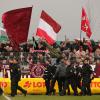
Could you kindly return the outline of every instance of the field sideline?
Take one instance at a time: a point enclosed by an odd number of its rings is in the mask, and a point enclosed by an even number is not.
[[[64,96],[53,96],[39,95],[27,95],[26,97],[22,95],[18,95],[14,97],[7,96],[12,100],[100,100],[100,95],[84,96],[66,96],[68,95]],[[0,96],[0,100],[8,100],[2,96]]]

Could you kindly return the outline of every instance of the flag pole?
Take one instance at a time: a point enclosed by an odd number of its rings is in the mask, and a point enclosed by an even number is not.
[[[82,31],[80,29],[80,42],[82,39]]]
[[[81,52],[81,46],[82,34],[81,25],[80,27],[80,37],[79,48],[80,54]],[[82,14],[81,16],[81,22],[82,22]],[[82,10],[81,9],[81,11],[82,11]],[[81,24],[82,24],[82,23],[81,23]]]
[[[82,35],[82,31],[80,29],[80,37],[79,48],[80,53],[81,51],[81,43]]]

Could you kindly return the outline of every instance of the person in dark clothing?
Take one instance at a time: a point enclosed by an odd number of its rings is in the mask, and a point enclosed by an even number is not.
[[[71,49],[73,52],[74,49],[79,50],[79,44],[80,46],[79,40],[75,39],[74,43],[72,44],[71,45]]]
[[[55,76],[56,70],[58,65],[59,65],[61,58],[58,58],[56,59],[56,63],[52,66],[52,79],[51,80],[50,94],[53,92],[53,94],[55,95],[55,92],[56,90],[54,88],[56,81],[58,82],[58,77],[57,76]],[[59,86],[59,85],[58,86]],[[58,87],[59,88],[59,87]]]
[[[52,67],[52,71],[51,69],[52,75],[51,82],[50,91],[50,95],[52,92],[55,96],[55,92],[56,90],[54,88],[56,81],[58,81],[56,76],[55,78],[55,74],[57,66],[55,63]]]
[[[13,98],[16,94],[17,96],[17,89],[20,90],[26,97],[27,91],[22,88],[18,85],[18,83],[20,80],[21,76],[21,72],[20,67],[16,59],[14,59],[9,61],[10,65],[9,63],[10,68],[10,72],[11,84],[11,95]]]
[[[5,46],[5,44],[1,43],[0,44],[0,52],[6,52],[8,51],[4,48]]]
[[[77,95],[78,95],[77,87],[76,82],[76,73],[75,66],[73,62],[71,62],[71,64],[69,66],[69,83],[70,83],[72,88],[74,92],[75,97]]]
[[[66,83],[66,72],[67,62],[67,58],[63,58],[62,60],[61,58],[61,62],[57,67],[56,71],[55,76],[58,77],[58,84],[59,90],[59,94],[62,96],[66,94],[66,86],[67,88]]]
[[[91,87],[90,89],[91,78],[92,72],[93,74],[92,68],[89,64],[89,59],[85,59],[84,62],[83,66],[82,67],[82,89],[83,95],[91,95]]]
[[[46,61],[46,69],[45,69],[43,77],[45,81],[46,91],[46,95],[49,95],[50,93],[50,83],[52,75],[51,69],[52,71],[52,65],[51,67],[50,61]]]
[[[82,74],[82,69],[77,62],[75,66],[76,73],[75,74],[76,80],[76,84],[77,88],[79,88],[81,90],[80,95],[82,94],[82,88],[81,84]]]
[[[27,43],[23,45],[22,46],[24,52],[29,52],[28,48],[28,44]]]

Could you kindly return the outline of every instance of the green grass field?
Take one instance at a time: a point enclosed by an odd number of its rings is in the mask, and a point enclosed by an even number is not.
[[[100,100],[100,95],[84,96],[53,96],[39,95],[27,95],[26,97],[22,95],[17,95],[16,97],[12,97],[8,96],[12,99],[10,100]],[[8,100],[6,99],[2,96],[0,96],[0,100]]]

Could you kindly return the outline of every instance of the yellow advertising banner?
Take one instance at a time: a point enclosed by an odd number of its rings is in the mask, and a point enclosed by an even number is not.
[[[25,78],[21,79],[21,81],[19,83],[20,86],[26,90],[27,90],[28,94],[44,94],[46,92],[45,83],[44,79],[42,78]],[[0,85],[1,87],[4,91],[4,93],[9,94],[10,94],[11,90],[10,89],[11,85],[10,84],[10,79],[8,78],[0,78]],[[98,93],[100,93],[100,79],[99,78],[95,78],[92,82],[91,85],[91,89],[93,94]],[[58,85],[56,81],[55,90],[56,88],[56,92],[58,92]],[[71,88],[71,92],[74,92],[72,90]],[[20,93],[19,90],[18,93]]]

